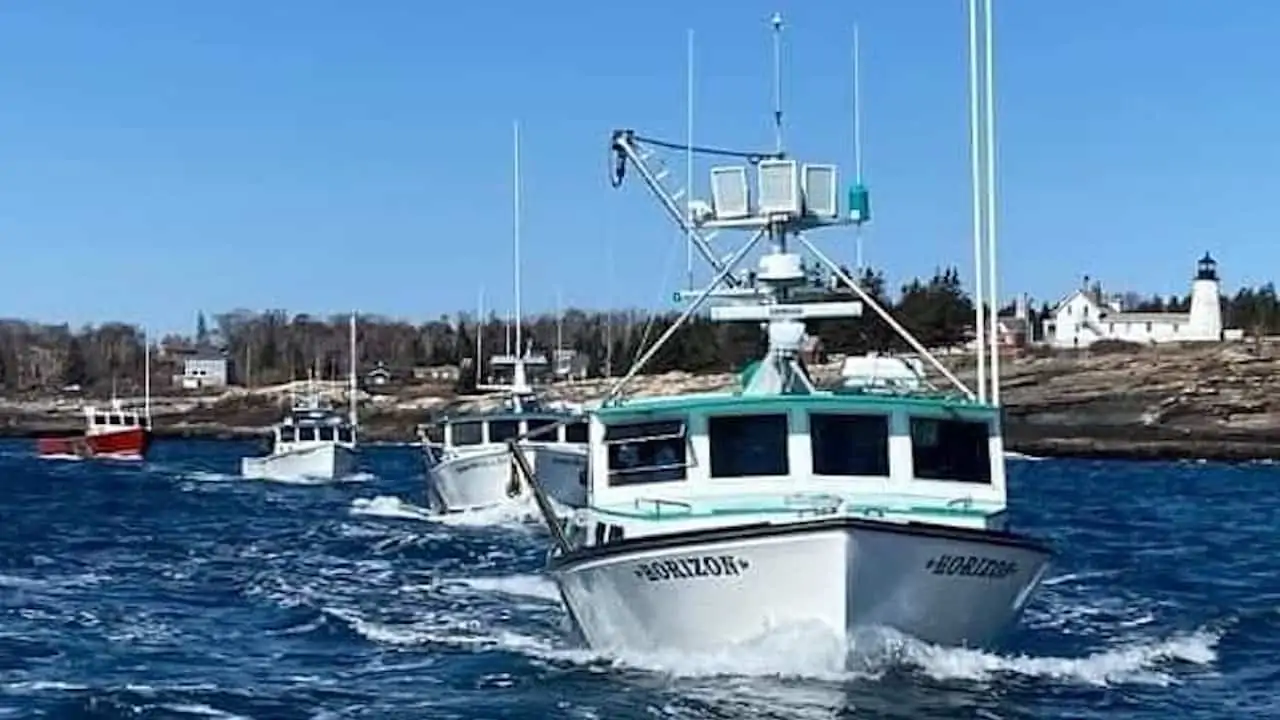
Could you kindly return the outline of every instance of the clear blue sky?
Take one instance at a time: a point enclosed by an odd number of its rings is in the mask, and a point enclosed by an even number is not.
[[[419,320],[474,307],[482,284],[492,306],[511,306],[511,122],[521,119],[524,144],[524,299],[531,310],[549,310],[559,289],[567,306],[654,306],[682,282],[684,255],[679,233],[637,182],[612,191],[606,180],[607,133],[621,125],[680,141],[684,133],[686,28],[696,30],[697,140],[752,148],[771,145],[769,15],[779,9],[787,24],[785,95],[788,147],[803,160],[837,162],[851,172],[851,27],[859,22],[863,37],[865,167],[876,218],[865,234],[867,262],[886,271],[892,285],[950,262],[970,276],[965,3],[961,0],[823,0],[719,3],[491,2],[225,0],[221,2],[12,0],[0,8],[0,315],[77,323],[124,319],[162,331],[191,329],[196,312],[246,307],[330,313],[350,308]],[[1219,259],[1227,288],[1271,280],[1280,259],[1271,212],[1277,201],[1280,3],[1127,0],[1057,3],[996,0],[1002,287],[1052,301],[1089,273],[1116,290],[1185,294],[1195,259],[1208,248]],[[827,245],[852,260],[852,235],[828,235]]]

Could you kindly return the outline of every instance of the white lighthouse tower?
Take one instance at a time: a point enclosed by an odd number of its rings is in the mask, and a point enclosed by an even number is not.
[[[1223,336],[1222,314],[1220,300],[1220,284],[1217,272],[1217,264],[1207,251],[1197,265],[1197,271],[1192,287],[1187,332],[1182,339],[1204,341],[1214,341],[1221,340]]]

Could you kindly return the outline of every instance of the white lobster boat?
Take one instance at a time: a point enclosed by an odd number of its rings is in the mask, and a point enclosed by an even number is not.
[[[289,411],[271,430],[272,446],[270,452],[263,456],[241,458],[241,475],[247,479],[258,479],[282,482],[323,482],[336,480],[356,473],[358,458],[357,432],[356,337],[356,316],[352,314],[350,321],[349,411],[345,416],[330,405],[317,390],[313,379],[309,381],[303,394],[294,398]]]
[[[588,502],[561,528],[545,509],[538,475],[518,461],[540,500],[554,543],[547,562],[575,630],[593,649],[604,652],[723,652],[787,627],[817,626],[846,639],[866,629],[886,628],[929,642],[950,645],[989,646],[1018,618],[1047,569],[1052,552],[1042,541],[1010,531],[1000,406],[964,385],[815,245],[809,236],[825,227],[863,223],[869,218],[866,190],[857,184],[850,193],[848,216],[838,210],[834,165],[800,165],[779,153],[751,153],[759,177],[758,197],[751,198],[746,167],[713,168],[711,210],[681,222],[695,243],[708,230],[747,230],[754,236],[724,264],[704,250],[717,276],[694,300],[681,322],[709,298],[717,298],[712,320],[758,322],[767,328],[768,352],[742,374],[740,387],[728,392],[624,400],[619,391],[670,334],[660,338],[590,417]],[[945,392],[933,387],[909,361],[878,358],[847,366],[844,381],[829,389],[817,387],[799,359],[808,319],[858,316],[868,306],[956,388]],[[676,202],[645,161],[663,143],[616,130],[611,145],[618,158],[615,185],[632,163],[669,209]],[[833,300],[830,291],[815,287],[798,251],[807,251],[861,301]],[[731,272],[764,236],[770,244],[746,279]],[[859,365],[878,377],[857,378]]]
[[[525,365],[536,361],[527,355],[519,357],[494,357],[491,364],[511,364],[514,371],[514,382],[505,386],[485,386],[504,392],[503,407],[493,411],[448,416],[421,428],[427,471],[427,507],[442,513],[483,509],[526,498],[529,490],[515,474],[507,444],[509,440],[542,431],[533,438],[519,443],[526,460],[535,469],[560,512],[583,506],[586,498],[587,426],[585,417],[580,410],[546,406],[527,383]]]

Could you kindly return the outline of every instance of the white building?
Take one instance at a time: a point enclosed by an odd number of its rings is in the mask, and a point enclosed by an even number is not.
[[[1146,344],[1176,342],[1209,342],[1223,340],[1223,325],[1220,298],[1220,285],[1215,262],[1207,252],[1197,265],[1197,270],[1192,286],[1189,313],[1157,312],[1125,312],[1118,298],[1104,299],[1097,287],[1080,289],[1063,299],[1044,322],[1045,339],[1050,345],[1060,348],[1081,348],[1101,340],[1114,340]]]

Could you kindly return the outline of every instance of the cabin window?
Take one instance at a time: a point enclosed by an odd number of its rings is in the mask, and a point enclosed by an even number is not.
[[[526,420],[527,430],[530,434],[537,430],[543,429],[557,424],[556,420],[544,418],[531,418]],[[536,437],[531,438],[531,441],[549,443],[557,441],[557,431],[551,430],[544,432]]]
[[[110,425],[118,426],[124,424],[122,416],[117,414],[113,414],[109,416],[108,421]]]
[[[325,442],[333,442],[335,435],[335,428],[331,427],[321,427],[317,429],[319,434],[318,436],[320,441]]]
[[[284,443],[291,443],[296,441],[295,427],[283,427],[279,429],[280,441]]]
[[[93,417],[93,423],[96,425],[103,425],[107,424],[107,419],[106,415],[100,414],[95,414]]]
[[[599,546],[605,543],[606,524],[602,523],[596,523],[594,529],[594,545]]]
[[[428,443],[443,444],[444,440],[444,433],[443,426],[438,424],[430,424],[425,429],[425,436]]]
[[[915,478],[976,483],[991,483],[991,471],[988,422],[949,419],[911,418],[911,431]]]
[[[337,436],[338,442],[350,444],[354,442],[352,428],[348,427],[339,427],[337,430]]]
[[[624,530],[622,526],[612,524],[608,526],[608,534],[606,542],[611,543],[620,541],[624,539]]]
[[[710,447],[711,477],[741,477],[786,475],[789,469],[788,454],[788,419],[785,413],[764,415],[721,416],[708,418],[708,432]]]
[[[567,443],[576,443],[587,444],[589,436],[587,422],[575,422],[565,426],[564,431],[564,441]]]
[[[315,441],[316,437],[316,428],[308,426],[298,427],[298,436],[300,442],[308,442]]]
[[[889,475],[889,417],[882,415],[866,415],[823,413],[810,413],[809,420],[813,470],[816,475],[885,477]]]
[[[459,446],[476,445],[483,442],[482,433],[482,423],[475,421],[459,422],[451,425],[451,440],[453,446]]]
[[[607,426],[605,432],[609,485],[615,486],[683,480],[686,476],[687,461],[686,428],[682,419]]]
[[[489,427],[489,443],[498,443],[519,437],[520,433],[518,420],[495,420],[490,422]]]

